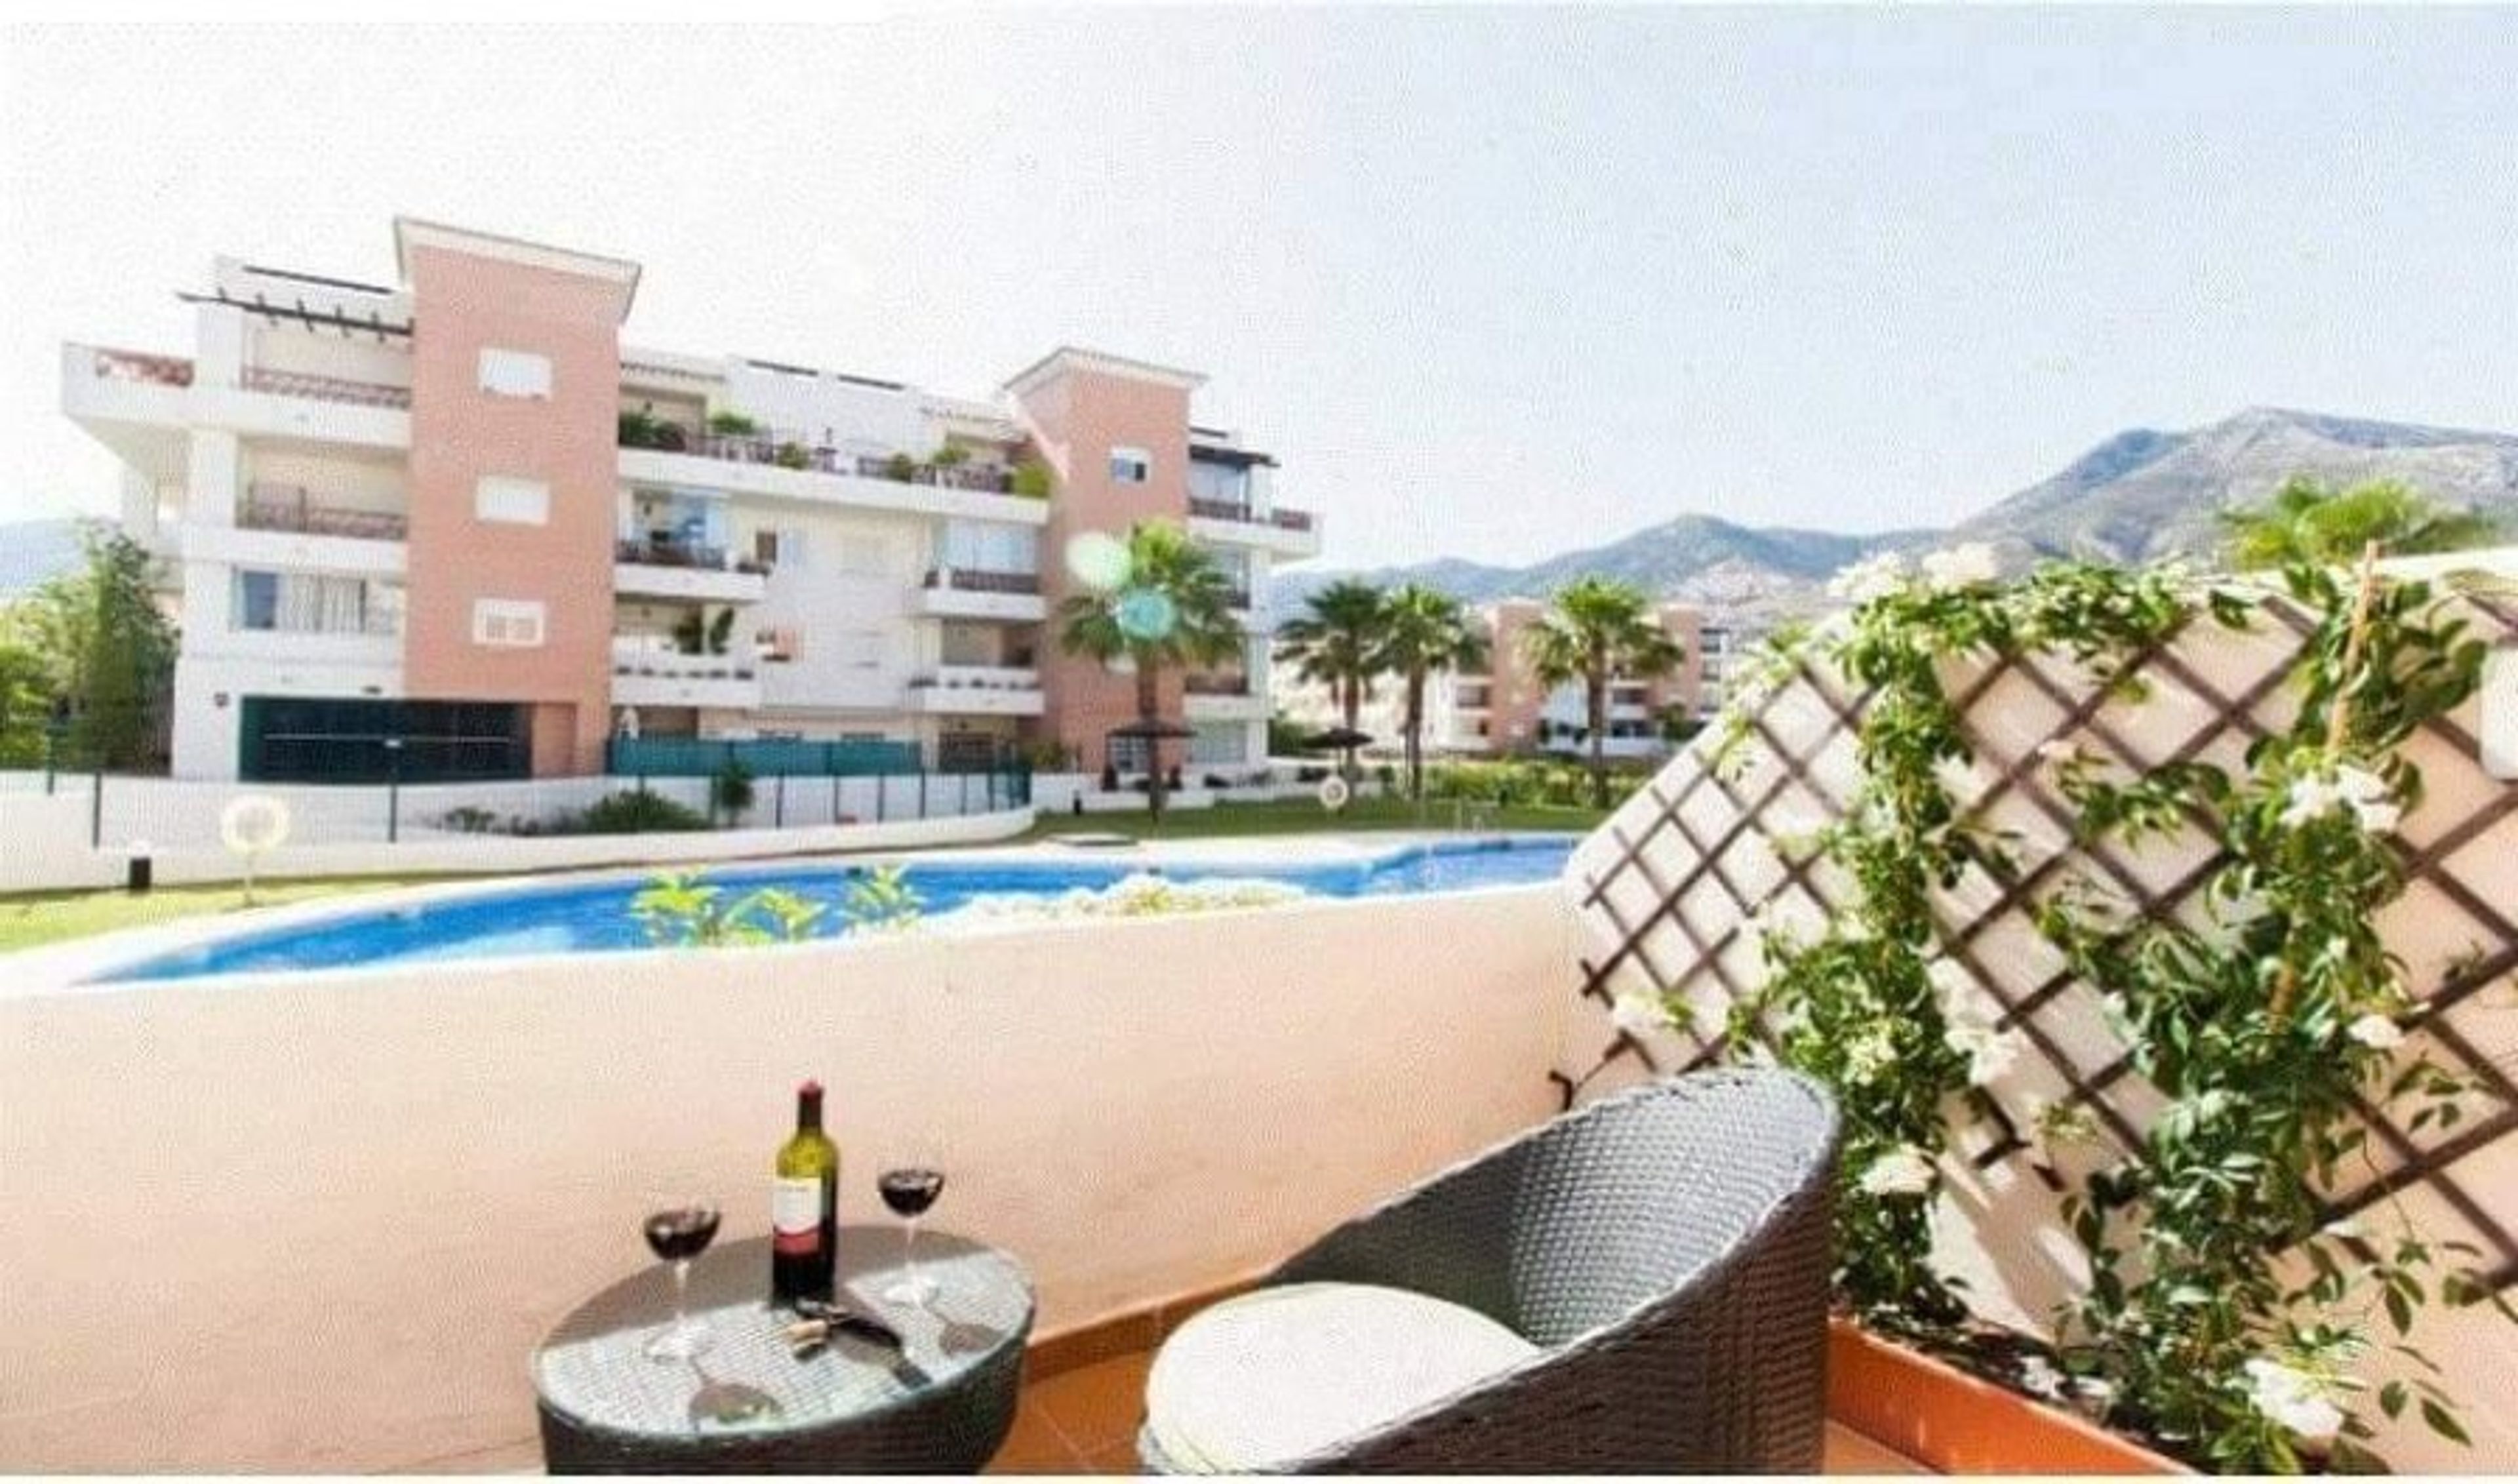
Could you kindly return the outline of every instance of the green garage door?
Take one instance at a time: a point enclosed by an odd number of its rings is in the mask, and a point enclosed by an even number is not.
[[[530,745],[525,707],[519,704],[249,696],[240,702],[239,773],[247,781],[376,784],[397,774],[388,740],[402,739],[399,778],[405,782],[520,779],[530,775]]]

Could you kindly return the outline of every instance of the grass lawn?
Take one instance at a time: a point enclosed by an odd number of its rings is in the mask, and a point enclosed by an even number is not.
[[[1045,811],[1027,839],[1081,832],[1123,834],[1142,839],[1188,839],[1382,830],[1449,830],[1455,816],[1452,803],[1428,801],[1420,807],[1405,799],[1359,799],[1334,815],[1310,799],[1245,804],[1220,803],[1208,808],[1167,811],[1158,830],[1142,810],[1078,815]],[[1514,806],[1502,808],[1487,807],[1482,823],[1497,829],[1523,831],[1588,831],[1606,816],[1593,809]]]
[[[0,952],[30,948],[98,934],[201,915],[242,910],[242,889],[233,885],[160,887],[143,895],[131,895],[119,890],[40,893],[0,897]],[[366,877],[326,880],[259,882],[254,895],[259,906],[420,884],[444,877]]]

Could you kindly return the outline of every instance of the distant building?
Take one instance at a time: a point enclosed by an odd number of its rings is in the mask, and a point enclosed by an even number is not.
[[[600,771],[614,735],[910,742],[943,767],[1031,742],[1131,766],[1108,732],[1137,714],[1133,680],[1061,648],[1056,605],[1078,582],[1060,555],[1071,538],[1154,518],[1176,520],[1223,565],[1252,634],[1244,654],[1211,674],[1165,677],[1163,709],[1194,728],[1188,763],[1223,768],[1264,759],[1269,650],[1251,609],[1274,562],[1320,551],[1314,517],[1276,502],[1274,458],[1190,417],[1197,374],[1076,348],[1056,350],[978,401],[824,369],[637,348],[621,334],[641,276],[635,263],[402,219],[394,286],[218,260],[188,356],[65,346],[64,410],[125,463],[125,529],[167,562],[181,589],[182,644],[175,679],[173,767],[179,778],[304,779],[374,769],[390,749],[403,777],[496,777]]]
[[[1521,634],[1544,616],[1545,604],[1533,599],[1509,599],[1477,609],[1474,618],[1488,643],[1489,660],[1481,672],[1440,673],[1427,679],[1423,745],[1429,754],[1587,753],[1585,698],[1580,681],[1544,688],[1530,672],[1521,650]],[[1666,603],[1656,610],[1662,628],[1683,649],[1682,663],[1670,677],[1647,680],[1613,678],[1605,753],[1612,757],[1656,757],[1670,752],[1663,718],[1673,706],[1696,718],[1718,709],[1722,683],[1734,653],[1731,630],[1704,625],[1702,612],[1691,604]],[[1315,731],[1343,723],[1331,687],[1300,679],[1295,666],[1280,657],[1273,667],[1276,712],[1297,727]],[[1403,685],[1396,677],[1384,677],[1370,688],[1360,711],[1359,727],[1376,739],[1373,751],[1398,751],[1403,744]]]

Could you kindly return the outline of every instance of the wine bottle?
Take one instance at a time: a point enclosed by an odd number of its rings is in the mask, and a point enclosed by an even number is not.
[[[822,1129],[823,1089],[817,1081],[807,1081],[799,1088],[796,1130],[777,1152],[772,1202],[772,1301],[790,1303],[800,1298],[831,1299],[834,1295],[837,1230],[836,1199],[841,1152]]]

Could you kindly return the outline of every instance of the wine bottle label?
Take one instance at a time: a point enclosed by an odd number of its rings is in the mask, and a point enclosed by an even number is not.
[[[773,1181],[771,1219],[773,1231],[773,1249],[781,1254],[810,1254],[818,1247],[821,1217],[821,1181],[817,1178],[780,1178]]]

